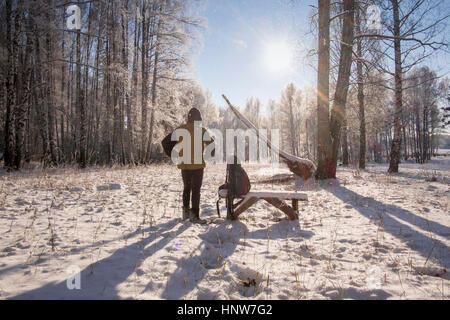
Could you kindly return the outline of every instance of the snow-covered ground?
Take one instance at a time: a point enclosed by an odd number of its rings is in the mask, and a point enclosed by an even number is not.
[[[240,221],[228,222],[223,219],[226,214],[222,201],[222,219],[216,216],[217,187],[224,182],[225,166],[219,165],[207,167],[202,192],[202,215],[210,224],[203,226],[181,221],[181,175],[174,166],[164,165],[135,168],[93,169],[86,170],[60,169],[10,174],[0,172],[0,299],[71,299],[75,298],[98,299],[380,299],[446,299],[450,297],[449,267],[450,225],[449,207],[450,191],[450,157],[434,160],[427,165],[402,164],[400,175],[386,175],[386,165],[370,165],[367,170],[339,169],[337,181],[304,184],[293,180],[277,184],[257,183],[275,174],[288,173],[287,169],[244,165],[252,181],[252,190],[269,189],[307,192],[310,201],[300,203],[300,221],[285,221],[282,213],[262,200],[241,216]],[[67,289],[77,284],[76,270],[81,270],[80,289]]]

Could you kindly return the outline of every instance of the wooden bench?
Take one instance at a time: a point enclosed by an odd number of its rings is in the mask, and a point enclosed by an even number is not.
[[[227,218],[232,219],[237,219],[239,215],[244,212],[261,199],[266,201],[278,209],[284,212],[290,220],[298,220],[298,201],[308,201],[308,197],[305,193],[274,191],[268,191],[262,190],[260,191],[251,191],[244,196],[238,203],[229,205],[227,200]],[[228,197],[228,189],[223,189],[219,191],[219,197],[227,199]],[[292,206],[288,205],[284,200],[292,200]]]

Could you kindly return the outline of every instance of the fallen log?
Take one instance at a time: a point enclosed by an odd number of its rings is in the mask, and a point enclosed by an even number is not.
[[[255,183],[260,184],[275,184],[288,182],[293,181],[296,179],[296,175],[290,174],[277,174],[279,175],[275,175],[269,178],[262,179],[255,181]]]

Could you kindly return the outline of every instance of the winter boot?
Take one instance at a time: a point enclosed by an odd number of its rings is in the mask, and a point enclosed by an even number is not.
[[[191,212],[191,216],[190,220],[192,223],[199,224],[205,224],[208,223],[204,220],[200,219],[199,214],[199,209],[192,209]]]
[[[191,210],[189,208],[183,207],[183,211],[182,218],[183,221],[187,220],[191,218]]]

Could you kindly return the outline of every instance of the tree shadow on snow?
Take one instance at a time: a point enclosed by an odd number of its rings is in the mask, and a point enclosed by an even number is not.
[[[124,239],[129,239],[134,237],[140,234],[158,230],[160,228],[170,224],[171,222],[160,226],[154,226],[147,228],[144,230],[139,229],[124,235],[114,238],[110,240],[106,240],[98,241],[94,243],[73,248],[70,249],[70,252],[63,252],[64,254],[71,255],[77,254],[82,252],[88,249],[92,249],[96,250],[101,246]],[[20,263],[0,269],[0,277],[4,276],[4,275],[21,269],[25,270],[29,267],[38,266],[48,261],[54,256],[49,255],[45,257],[39,257],[36,262],[30,262]]]
[[[337,181],[331,186],[324,187],[325,189],[344,202],[350,205],[368,219],[377,218],[383,220],[383,229],[395,237],[406,241],[409,247],[423,256],[428,261],[432,260],[444,268],[448,269],[449,265],[449,249],[443,242],[433,238],[432,235],[435,234],[448,238],[450,234],[450,228],[441,224],[416,215],[409,211],[397,206],[383,203],[370,197],[365,197],[340,185]],[[415,230],[408,225],[400,222],[400,220],[415,226],[425,232],[423,233]]]
[[[148,232],[152,230],[163,232],[157,236],[164,237],[153,243],[154,233],[152,233],[138,241],[116,250],[113,254],[99,261],[93,263],[84,268],[81,272],[81,290],[68,290],[66,280],[61,282],[47,284],[41,287],[24,293],[11,298],[12,299],[117,299],[124,298],[119,296],[117,287],[122,283],[139,268],[143,261],[165,247],[169,242],[189,228],[191,223],[179,224],[179,219],[173,219],[166,223],[160,225],[156,228],[149,228],[140,232]],[[177,226],[181,226],[174,231],[170,231]]]

